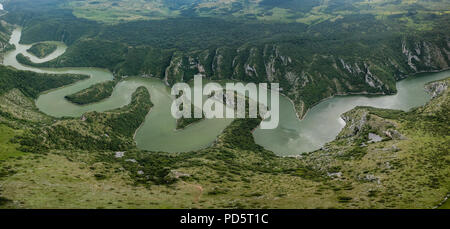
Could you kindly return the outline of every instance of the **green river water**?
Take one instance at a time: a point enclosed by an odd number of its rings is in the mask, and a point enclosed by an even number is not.
[[[141,127],[136,131],[135,140],[138,148],[153,151],[178,152],[185,152],[204,148],[212,144],[218,135],[231,123],[233,119],[210,119],[193,124],[182,130],[175,130],[176,120],[171,116],[170,109],[172,101],[169,88],[159,79],[136,77],[130,77],[120,82],[116,87],[111,97],[103,101],[97,103],[81,106],[73,104],[67,101],[64,96],[77,92],[99,82],[113,80],[113,75],[107,70],[95,68],[38,68],[21,65],[16,59],[16,55],[21,53],[29,57],[33,62],[40,63],[48,61],[62,55],[67,48],[63,43],[54,42],[59,46],[55,52],[43,59],[39,59],[25,51],[32,45],[25,45],[19,44],[22,29],[16,28],[13,32],[10,43],[15,45],[16,49],[5,54],[3,64],[22,70],[27,70],[44,73],[62,73],[83,74],[91,76],[90,78],[65,87],[55,89],[40,95],[36,102],[37,107],[43,112],[54,117],[80,117],[83,113],[91,111],[104,111],[122,107],[130,102],[132,94],[138,86],[144,86],[149,90],[154,107],[150,111]],[[422,74],[397,82],[398,95],[372,97],[364,96],[340,96],[327,99],[312,108],[302,121],[297,118],[292,104],[286,97],[280,96],[280,123],[277,129],[269,130],[255,129],[254,136],[256,143],[282,156],[294,155],[319,149],[325,143],[333,140],[345,124],[339,115],[357,106],[371,106],[385,108],[407,110],[425,104],[431,97],[424,92],[424,85],[428,82],[449,77],[450,71]]]

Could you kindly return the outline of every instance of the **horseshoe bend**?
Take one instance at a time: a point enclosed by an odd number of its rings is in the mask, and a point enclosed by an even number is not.
[[[326,208],[353,209],[382,208],[419,209],[448,208],[450,167],[448,150],[450,37],[448,30],[450,5],[445,1],[416,1],[414,6],[402,1],[312,1],[307,4],[304,0],[256,1],[196,1],[173,4],[168,1],[94,1],[18,0],[5,2],[0,12],[0,51],[2,58],[0,69],[0,208],[106,208],[259,209],[266,208],[299,209]],[[247,107],[241,111],[250,114],[252,98],[264,91],[269,99],[254,109],[275,108],[270,96],[277,92],[278,124],[275,128],[262,128],[261,123],[268,120],[261,116],[211,118],[204,111],[196,116],[190,116],[207,102],[216,110],[223,103],[223,114],[238,109],[239,97]],[[248,85],[277,85],[278,89],[263,87],[241,93],[221,93],[229,83]],[[208,84],[222,86],[213,93],[189,94]],[[172,108],[188,111],[186,117],[174,117]],[[173,87],[180,84],[187,86],[181,94],[173,94]],[[185,107],[173,102],[188,94]],[[251,220],[231,215],[230,220]]]

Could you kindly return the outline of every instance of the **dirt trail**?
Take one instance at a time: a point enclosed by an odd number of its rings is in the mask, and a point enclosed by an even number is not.
[[[194,203],[198,203],[203,193],[203,187],[201,185],[191,184],[183,181],[183,184],[190,186],[191,186],[197,189],[199,193],[196,196],[195,194]]]

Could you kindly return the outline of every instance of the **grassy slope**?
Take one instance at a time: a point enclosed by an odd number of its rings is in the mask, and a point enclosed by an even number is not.
[[[41,207],[66,208],[70,207],[83,208],[257,208],[265,207],[282,208],[431,208],[438,204],[449,191],[450,180],[449,155],[445,149],[448,144],[448,116],[449,101],[447,91],[426,106],[407,113],[403,112],[362,107],[346,113],[347,125],[339,137],[321,150],[296,158],[280,158],[254,144],[250,131],[258,124],[258,120],[237,120],[220,135],[214,146],[197,152],[174,154],[144,152],[131,148],[127,149],[124,157],[116,158],[114,150],[85,150],[73,143],[71,150],[49,148],[48,153],[28,154],[21,160],[7,160],[3,165],[9,175],[2,179],[3,196],[14,201],[8,207],[36,208]],[[383,137],[385,141],[367,144],[367,133],[376,133]],[[91,117],[105,117],[100,113],[93,113]],[[96,132],[89,135],[95,139]],[[392,137],[388,138],[386,130]],[[368,146],[361,146],[363,142]]]
[[[438,208],[440,209],[450,209],[450,201],[446,201],[441,207]]]
[[[36,108],[33,100],[41,93],[52,88],[66,85],[85,78],[88,76],[72,75],[58,75],[40,74],[29,72],[15,70],[4,66],[0,66],[0,157],[0,162],[2,165],[0,171],[0,179],[6,176],[14,174],[14,164],[9,166],[2,163],[21,161],[29,155],[19,150],[20,146],[16,140],[16,137],[21,136],[28,130],[51,123],[53,119],[42,113]],[[5,205],[9,206],[11,202],[7,199],[1,197],[2,190],[0,190],[0,205]]]
[[[24,155],[24,153],[19,151],[15,148],[19,147],[19,145],[14,143],[9,142],[14,136],[18,135],[22,132],[21,131],[15,130],[9,127],[4,125],[0,125],[0,161],[4,161],[12,157],[18,157]]]

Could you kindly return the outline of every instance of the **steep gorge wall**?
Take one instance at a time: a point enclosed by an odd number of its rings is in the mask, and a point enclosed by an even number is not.
[[[4,21],[0,20],[0,53],[3,53],[13,48],[9,43],[9,41],[11,33],[11,27],[9,24]],[[2,57],[0,57],[0,60],[2,60]]]
[[[187,81],[193,78],[193,75],[199,73],[210,79],[232,79],[247,82],[279,82],[282,92],[292,99],[301,118],[309,108],[324,98],[332,96],[352,93],[391,94],[396,92],[395,82],[409,75],[421,72],[437,71],[448,69],[450,65],[450,38],[430,41],[404,37],[397,39],[396,43],[382,44],[370,53],[360,57],[356,58],[351,55],[328,53],[314,53],[310,55],[301,55],[302,51],[299,47],[297,52],[290,47],[287,47],[283,44],[267,44],[259,46],[243,46],[236,49],[222,47],[216,49],[190,53],[175,52],[170,56],[164,71],[159,74],[142,69],[141,75],[152,75],[163,79],[169,85],[181,81]],[[119,74],[122,69],[118,69]]]

